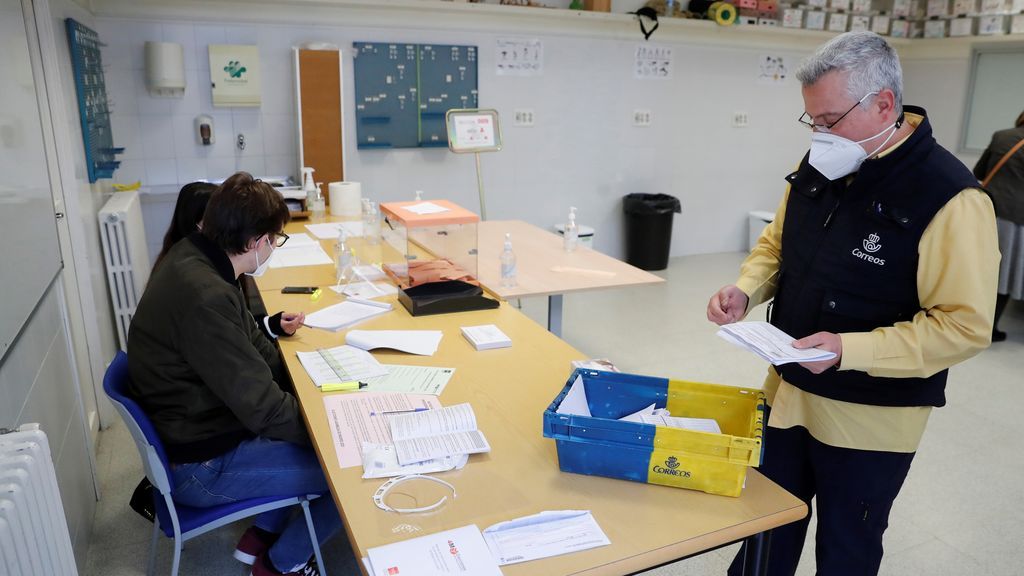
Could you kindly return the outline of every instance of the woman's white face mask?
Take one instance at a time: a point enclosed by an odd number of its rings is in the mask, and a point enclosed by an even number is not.
[[[820,132],[812,132],[809,163],[823,175],[830,180],[836,180],[857,171],[864,160],[874,155],[885,146],[896,132],[899,126],[899,121],[873,136],[859,141],[853,141],[832,133]],[[891,131],[886,139],[869,154],[859,145],[879,137],[887,131]]]
[[[254,253],[257,267],[254,271],[245,273],[246,275],[257,278],[262,276],[265,272],[269,263],[269,257],[261,263],[259,256],[259,242],[253,250]],[[266,240],[269,246],[270,242],[269,236],[266,236]]]

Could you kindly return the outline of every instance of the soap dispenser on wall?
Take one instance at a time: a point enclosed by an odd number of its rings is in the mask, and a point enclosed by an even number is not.
[[[213,118],[208,115],[198,115],[195,120],[195,127],[197,136],[199,143],[205,146],[209,146],[215,144],[214,123]]]

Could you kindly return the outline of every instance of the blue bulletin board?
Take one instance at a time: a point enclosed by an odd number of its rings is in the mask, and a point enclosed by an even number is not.
[[[353,46],[354,64],[355,115],[357,128],[357,147],[361,149],[425,147],[448,147],[445,113],[452,108],[478,108],[477,67],[477,47],[471,46],[355,42]]]

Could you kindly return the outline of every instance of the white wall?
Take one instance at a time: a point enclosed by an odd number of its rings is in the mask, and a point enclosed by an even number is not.
[[[635,80],[632,74],[633,54],[643,37],[630,21],[613,34],[586,32],[587,23],[576,24],[571,36],[556,32],[511,34],[501,29],[473,32],[427,23],[421,28],[313,24],[313,13],[308,23],[289,24],[220,22],[204,17],[198,6],[182,19],[109,18],[102,9],[95,26],[104,42],[108,90],[114,106],[113,131],[117,144],[128,148],[116,182],[142,181],[146,186],[177,185],[199,178],[222,178],[239,169],[259,175],[297,175],[292,46],[306,41],[330,41],[346,51],[344,86],[347,179],[362,181],[364,193],[378,200],[412,199],[413,190],[424,189],[428,197],[447,197],[472,209],[478,206],[473,158],[434,149],[356,150],[353,124],[353,89],[350,48],[353,41],[472,44],[480,47],[479,72],[480,106],[497,108],[504,120],[505,149],[482,159],[490,219],[523,219],[546,228],[564,219],[570,205],[579,206],[580,222],[597,228],[596,248],[614,255],[622,255],[621,196],[633,192],[669,193],[681,198],[684,212],[676,218],[673,255],[739,250],[745,246],[748,210],[774,210],[784,186],[782,178],[803,154],[808,135],[795,121],[801,110],[798,84],[791,80],[779,85],[757,83],[758,59],[767,54],[785,56],[792,68],[828,35],[811,33],[794,43],[790,34],[779,41],[707,37],[694,42],[667,22],[651,41],[674,48],[674,77],[670,80]],[[206,46],[211,43],[259,44],[263,79],[263,105],[258,109],[212,107]],[[172,100],[150,97],[145,90],[143,43],[148,39],[183,43],[189,84],[184,99]],[[502,77],[495,75],[495,38],[511,36],[543,39],[545,54],[543,77]],[[217,143],[211,148],[196,144],[192,123],[199,112],[215,117]],[[511,125],[514,108],[533,108],[537,126],[528,129]],[[635,108],[652,110],[652,127],[632,127],[631,116]],[[749,128],[730,128],[733,111],[748,112]],[[232,142],[240,131],[249,140],[245,152],[237,151]],[[247,21],[267,16],[259,12],[246,14]],[[337,20],[343,20],[344,7],[337,7]]]

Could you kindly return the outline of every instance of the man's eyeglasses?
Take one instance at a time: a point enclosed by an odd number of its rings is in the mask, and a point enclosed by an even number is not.
[[[275,247],[280,248],[286,243],[289,238],[289,236],[283,232],[273,234],[273,243]]]
[[[800,123],[814,130],[821,132],[828,132],[858,106],[864,102],[868,97],[879,94],[877,92],[869,92],[851,107],[835,121],[827,124],[817,124],[813,122],[813,117],[811,116],[805,111],[798,119]]]

